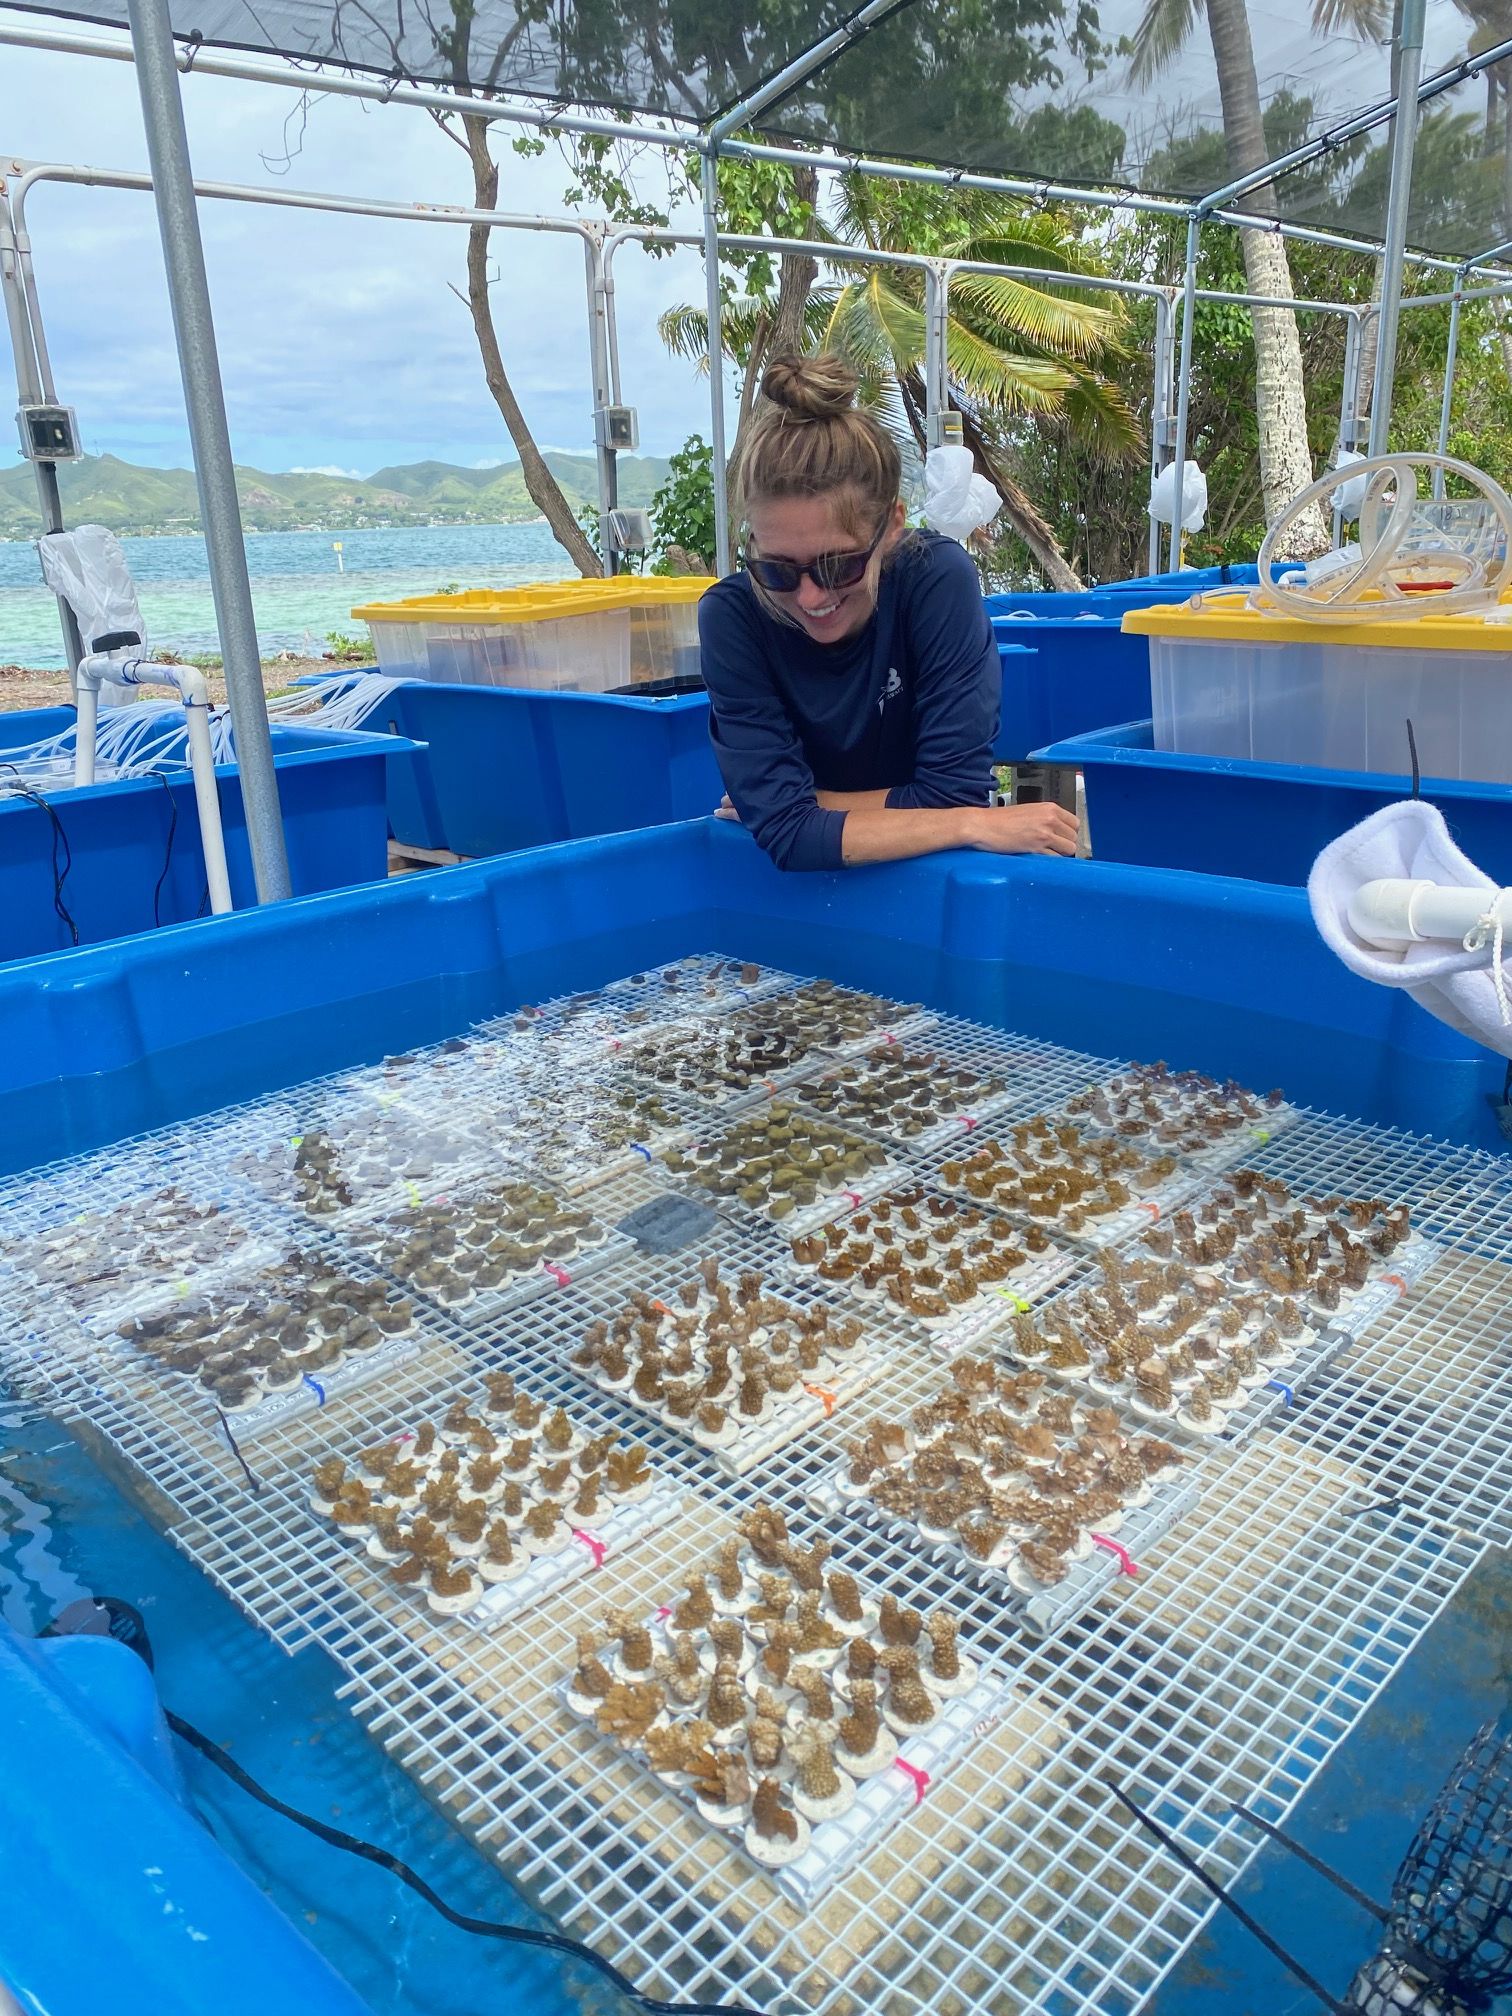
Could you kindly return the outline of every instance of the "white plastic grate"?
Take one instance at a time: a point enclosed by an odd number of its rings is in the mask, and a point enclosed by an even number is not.
[[[600,1271],[474,1324],[419,1296],[418,1351],[360,1385],[232,1443],[207,1396],[105,1343],[14,1271],[0,1272],[0,1370],[77,1432],[135,1491],[176,1542],[285,1647],[320,1640],[350,1673],[352,1705],[436,1799],[573,1931],[593,1941],[652,1994],[749,2001],[773,2013],[1127,2016],[1148,1996],[1207,1916],[1208,1901],[1114,1801],[1109,1775],[1128,1785],[1225,1881],[1238,1875],[1257,1845],[1226,1815],[1234,1798],[1279,1821],[1465,1578],[1487,1538],[1512,1544],[1512,1433],[1497,1397],[1505,1376],[1512,1258],[1512,1174],[1499,1159],[1305,1113],[1253,1156],[1300,1191],[1406,1200],[1436,1265],[1269,1419],[1240,1448],[1191,1444],[1199,1513],[1136,1554],[1139,1565],[1035,1640],[987,1589],[906,1534],[809,1511],[809,1495],[854,1430],[918,1406],[944,1376],[926,1334],[880,1307],[864,1311],[879,1378],[843,1410],[736,1478],[649,1416],[594,1388],[566,1362],[589,1321],[712,1258],[757,1272],[797,1304],[853,1305],[785,1272],[790,1228],[712,1199],[679,1252],[623,1244]],[[839,1565],[923,1609],[944,1603],[963,1616],[963,1649],[1001,1664],[1013,1682],[1001,1720],[807,1909],[690,1823],[678,1800],[647,1795],[622,1758],[578,1728],[551,1691],[579,1627],[613,1604],[651,1607],[757,1499],[779,1506],[800,1539],[828,1533]],[[318,1455],[375,1442],[503,1369],[595,1430],[641,1440],[677,1497],[677,1518],[491,1630],[432,1616],[387,1588],[307,1507],[304,1480]],[[182,1182],[191,1195],[232,1198],[252,1241],[309,1242],[345,1261],[351,1216],[311,1222],[287,1189],[227,1188],[222,1171],[322,1102],[428,1132],[384,1074],[394,1063],[170,1130],[0,1186],[0,1206],[33,1209]],[[1024,1097],[994,1122],[1046,1112],[1117,1065],[945,1018],[900,1035],[1011,1076]],[[582,1058],[690,1007],[651,984],[524,1019],[521,1052]],[[603,1168],[588,1207],[609,1230],[678,1199],[637,1157],[634,1169]],[[918,1159],[926,1180],[946,1149]]]

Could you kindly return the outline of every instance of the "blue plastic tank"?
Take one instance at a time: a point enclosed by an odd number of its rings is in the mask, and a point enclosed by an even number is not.
[[[1162,752],[1153,748],[1152,721],[1145,719],[1054,742],[1039,752],[1041,760],[1081,769],[1092,845],[1099,859],[1293,885],[1303,885],[1319,850],[1358,821],[1412,793],[1411,777]],[[1512,785],[1424,778],[1421,794],[1440,808],[1459,847],[1500,884],[1512,883]]]

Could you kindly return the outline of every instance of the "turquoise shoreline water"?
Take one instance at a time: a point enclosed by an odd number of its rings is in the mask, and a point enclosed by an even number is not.
[[[330,631],[366,634],[350,613],[356,605],[437,591],[451,584],[470,589],[563,577],[573,571],[544,522],[531,524],[443,526],[251,535],[245,540],[260,644],[265,655],[282,650],[319,652]],[[219,651],[204,540],[196,535],[121,540],[138,590],[149,644],[183,653]],[[29,541],[0,542],[0,661],[40,669],[61,668],[65,663],[55,600],[43,585],[36,553]],[[341,540],[345,572],[339,570],[334,541]]]

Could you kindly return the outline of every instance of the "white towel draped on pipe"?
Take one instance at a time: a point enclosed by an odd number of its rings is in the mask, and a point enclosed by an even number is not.
[[[1363,884],[1388,877],[1428,881],[1440,886],[1485,890],[1488,912],[1500,893],[1499,886],[1457,848],[1438,809],[1418,799],[1386,806],[1330,844],[1318,855],[1309,877],[1308,892],[1314,919],[1325,941],[1351,970],[1380,984],[1403,989],[1432,1014],[1467,1037],[1512,1059],[1512,1028],[1503,1017],[1505,967],[1500,989],[1496,980],[1501,948],[1489,931],[1470,935],[1484,940],[1474,950],[1452,940],[1433,940],[1385,949],[1364,942],[1349,922],[1350,899]]]

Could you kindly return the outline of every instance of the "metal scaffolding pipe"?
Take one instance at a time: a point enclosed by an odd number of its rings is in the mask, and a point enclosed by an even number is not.
[[[292,894],[230,444],[167,0],[128,0],[138,83],[190,431],[215,610],[233,722],[254,876],[259,902],[277,901]]]
[[[1457,279],[1450,310],[1443,389],[1436,451],[1441,457],[1447,454],[1451,426],[1454,380],[1456,367],[1463,293],[1462,281]],[[1440,467],[1433,473],[1433,496],[1441,500],[1445,493],[1445,471]]]
[[[1419,114],[1418,82],[1421,66],[1426,0],[1404,0],[1398,47],[1400,54],[1399,90],[1392,130],[1392,151],[1385,242],[1381,260],[1380,314],[1372,395],[1368,454],[1375,456],[1386,453],[1393,394],[1413,162]]]
[[[685,127],[651,127],[551,109],[538,111],[515,102],[461,101],[452,92],[342,74],[295,69],[269,61],[223,56],[202,49],[180,53],[176,59],[181,70],[252,82],[521,125],[539,131],[572,133],[700,152],[708,146],[703,136]],[[733,139],[721,142],[721,153],[791,165],[801,163],[830,174],[862,173],[889,180],[968,189],[1099,208],[1185,218],[1191,201],[1080,185],[928,167],[820,148],[791,148]],[[117,61],[132,61],[130,47],[77,34],[0,22],[0,46],[30,47]],[[1266,229],[1290,239],[1377,256],[1380,244],[1324,230],[1219,209],[1210,214],[1238,229]],[[1440,73],[1444,89],[1469,78],[1500,57],[1492,50]],[[1458,260],[1408,251],[1408,263],[1446,272],[1458,270]]]
[[[1200,218],[1195,210],[1188,217],[1184,268],[1182,320],[1178,372],[1178,398],[1173,460],[1176,470],[1175,482],[1176,496],[1168,548],[1169,564],[1173,571],[1180,567],[1185,479],[1190,411],[1190,388],[1196,300],[1196,273],[1199,244]]]
[[[729,507],[723,372],[722,307],[718,264],[719,238],[717,223],[717,157],[707,152],[700,162],[706,292],[708,369],[710,382],[711,456],[715,517],[716,571],[721,577],[731,572],[733,561]]]

